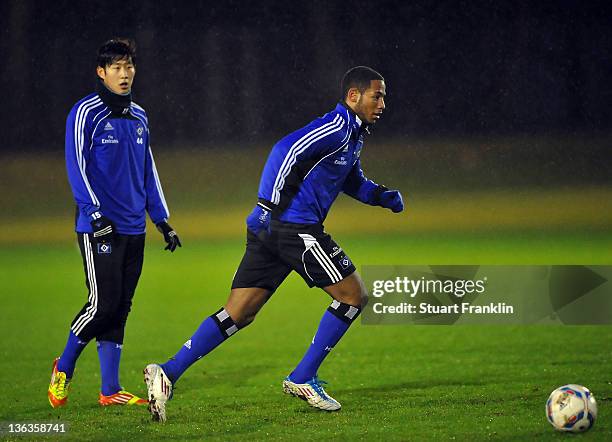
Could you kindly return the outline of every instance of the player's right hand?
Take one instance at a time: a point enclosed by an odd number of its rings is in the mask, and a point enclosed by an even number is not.
[[[392,212],[397,213],[404,211],[404,206],[403,199],[401,193],[397,190],[386,190],[380,194],[380,205],[385,208],[392,210]]]
[[[94,220],[90,222],[93,232],[94,239],[100,242],[111,242],[114,236],[115,230],[114,226],[111,220],[106,217],[98,212],[96,214],[91,216],[97,216]]]
[[[258,204],[249,215],[246,220],[247,228],[258,237],[270,233],[270,229],[271,211],[268,210],[262,207]]]

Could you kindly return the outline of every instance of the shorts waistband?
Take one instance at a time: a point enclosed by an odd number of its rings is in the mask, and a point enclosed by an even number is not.
[[[276,220],[272,220],[271,225],[274,230],[287,231],[299,231],[320,232],[324,232],[324,226],[320,223],[311,224],[307,224],[289,223]]]

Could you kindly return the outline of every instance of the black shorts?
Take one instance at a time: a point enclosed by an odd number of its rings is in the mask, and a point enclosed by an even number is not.
[[[300,274],[309,287],[325,287],[335,284],[351,274],[356,270],[350,259],[319,223],[312,225],[284,223],[272,220],[271,233],[259,238],[247,229],[247,243],[245,253],[233,279],[232,288],[241,288],[258,287],[267,289],[274,292],[292,270]]]

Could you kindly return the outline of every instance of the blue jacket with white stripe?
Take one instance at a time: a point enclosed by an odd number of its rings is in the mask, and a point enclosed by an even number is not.
[[[66,124],[65,153],[68,177],[78,209],[75,230],[80,233],[92,233],[91,223],[98,212],[113,221],[117,233],[133,235],[144,233],[146,224],[145,211],[147,211],[153,222],[157,223],[168,218],[169,214],[149,144],[148,120],[144,109],[131,101],[122,114],[112,111],[99,94],[95,93],[87,96],[75,104],[68,116]]]
[[[362,202],[372,205],[379,205],[379,195],[385,188],[365,178],[359,159],[363,143],[365,128],[358,116],[343,104],[339,103],[332,111],[316,119],[306,126],[288,135],[275,144],[269,155],[261,177],[258,195],[259,204],[272,210],[272,218],[289,223],[309,224],[322,223],[326,217],[331,206],[341,191]]]

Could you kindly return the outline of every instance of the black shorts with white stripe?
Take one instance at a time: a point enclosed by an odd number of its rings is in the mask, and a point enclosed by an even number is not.
[[[271,226],[271,232],[262,239],[247,230],[247,241],[246,250],[232,282],[232,288],[260,287],[275,291],[288,275],[293,270],[300,274],[307,284],[311,287],[325,287],[335,284],[351,274],[356,270],[352,262],[340,246],[324,230],[322,224],[301,224],[285,223],[274,220]]]

